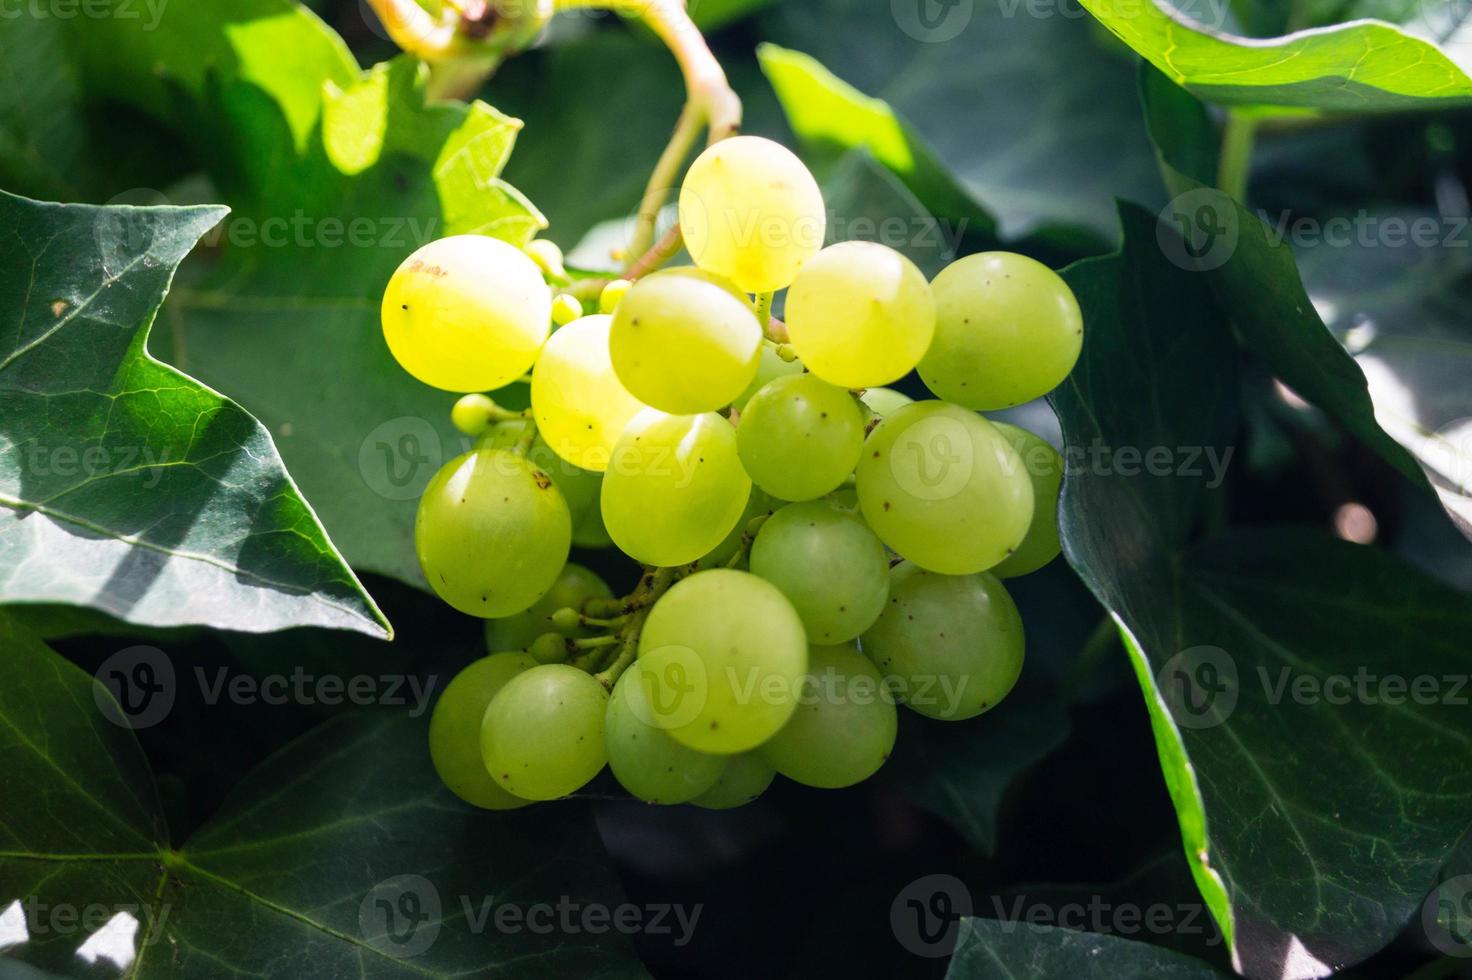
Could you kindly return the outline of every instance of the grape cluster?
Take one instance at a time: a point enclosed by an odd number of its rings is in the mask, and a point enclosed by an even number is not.
[[[778,773],[810,786],[836,788],[864,781],[885,762],[897,734],[896,702],[937,720],[971,719],[1006,697],[1022,669],[1023,624],[1000,579],[1032,572],[1058,555],[1059,454],[1035,434],[979,415],[1040,397],[1066,378],[1080,352],[1083,322],[1076,299],[1055,272],[1025,256],[995,251],[958,259],[930,281],[903,254],[877,243],[850,241],[824,247],[825,205],[814,178],[792,152],[766,139],[742,136],[714,143],[690,167],[679,195],[679,228],[694,264],[604,284],[569,273],[550,242],[523,249],[474,234],[439,239],[412,254],[390,279],[381,308],[387,345],[402,367],[427,384],[463,394],[451,416],[475,444],[432,477],[418,507],[415,547],[428,584],[454,608],[485,619],[488,656],[464,669],[444,691],[430,722],[431,758],[448,788],[472,804],[497,810],[570,795],[608,765],[619,783],[640,800],[728,808],[756,798]],[[569,557],[572,545],[617,548],[645,567],[637,589],[623,597]],[[529,383],[529,410],[511,411],[485,392]],[[917,402],[887,386],[915,372],[937,399]],[[775,291],[786,289],[783,322],[769,315]]]

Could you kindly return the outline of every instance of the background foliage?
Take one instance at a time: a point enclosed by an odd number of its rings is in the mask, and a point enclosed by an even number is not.
[[[410,527],[420,487],[465,441],[448,423],[449,400],[398,371],[378,337],[377,302],[388,273],[419,243],[472,230],[520,243],[544,233],[592,266],[618,241],[679,109],[679,72],[647,31],[607,14],[567,15],[465,104],[425,103],[424,77],[353,0],[101,0],[73,17],[40,3],[0,25],[0,364],[0,946],[22,902],[29,941],[4,948],[0,976],[118,976],[119,968],[37,907],[135,908],[139,951],[122,972],[137,977],[515,975],[1213,976],[1449,975],[1460,963],[1432,891],[1466,898],[1472,712],[1445,680],[1472,672],[1472,413],[1468,180],[1472,173],[1472,18],[1458,0],[1344,3],[1181,0],[1173,10],[1115,0],[700,0],[691,4],[747,105],[747,129],[798,145],[824,184],[834,237],[883,239],[933,273],[953,255],[1001,245],[1065,266],[1089,325],[1083,357],[1068,384],[1011,416],[1076,452],[1060,510],[1066,558],[1014,584],[1030,637],[1024,681],[998,710],[954,726],[905,719],[896,756],[875,781],[838,793],[779,785],[752,807],[726,813],[641,807],[600,781],[582,799],[517,814],[472,813],[439,787],[426,761],[422,698],[480,652],[480,628],[421,592]],[[694,932],[540,934],[475,927],[480,897],[501,903],[698,908]],[[1274,696],[1279,677],[1318,683],[1353,674],[1444,679],[1435,699],[1397,704]],[[412,957],[364,924],[363,909],[417,885],[430,883],[432,944]],[[1220,666],[1227,655],[1229,704],[1198,725],[1175,692]],[[168,691],[162,711],[132,732],[112,715],[120,678]],[[913,910],[975,915],[954,927],[955,956],[917,936]],[[620,588],[634,572],[595,551],[578,556]],[[260,697],[274,680],[308,676],[307,695]],[[1139,470],[1151,448],[1168,449],[1168,472]],[[1248,169],[1231,141],[1256,132]]]

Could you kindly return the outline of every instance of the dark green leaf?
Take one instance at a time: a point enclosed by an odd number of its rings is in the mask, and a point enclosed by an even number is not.
[[[794,96],[822,97],[843,123],[819,129],[804,111],[794,114],[794,126],[826,141],[869,146],[884,163],[907,141],[927,148],[969,196],[995,214],[1006,238],[1039,230],[1086,229],[1103,241],[1114,240],[1113,197],[1149,199],[1157,196],[1136,107],[1126,97],[1132,65],[1101,46],[1086,22],[1071,16],[1027,16],[1027,9],[993,0],[948,5],[851,3],[840,0],[809,0],[781,5],[763,18],[773,40],[838,70],[846,82],[883,103],[878,105],[827,76],[816,64],[788,59],[774,81],[792,113]],[[946,217],[963,217],[930,197],[939,179],[920,163],[911,168],[917,196]]]
[[[1077,264],[1066,275],[1080,297],[1088,329],[1081,363],[1053,397],[1069,446],[1165,451],[1174,468],[1131,476],[1118,457],[1074,457],[1062,492],[1061,525],[1066,556],[1121,625],[1143,690],[1196,882],[1231,945],[1235,963],[1247,976],[1313,977],[1361,960],[1388,942],[1412,916],[1467,824],[1472,807],[1472,776],[1446,763],[1472,747],[1472,721],[1447,679],[1468,673],[1472,602],[1382,553],[1304,530],[1237,531],[1193,549],[1189,544],[1215,481],[1184,469],[1185,452],[1207,462],[1230,449],[1233,356],[1222,316],[1191,273],[1164,257],[1171,233],[1137,208],[1125,207],[1125,246],[1118,256]],[[1432,695],[1409,698],[1405,689],[1423,674],[1436,686]],[[1354,694],[1361,674],[1371,677],[1369,694]]]
[[[1128,939],[1049,926],[1006,922],[977,918],[963,918],[956,948],[946,974],[947,980],[988,980],[992,978],[1029,978],[1033,980],[1115,980],[1126,977],[1148,980],[1209,980],[1228,976],[1197,959],[1160,947]]]
[[[165,626],[198,623],[239,630],[270,631],[293,625],[320,625],[388,635],[386,622],[334,548],[283,467],[268,432],[238,406],[147,354],[149,327],[180,261],[225,212],[222,208],[144,209],[41,204],[0,192],[0,224],[7,263],[0,273],[0,307],[17,328],[0,350],[0,568],[0,601],[88,604],[128,622]]]
[[[586,809],[572,802],[507,813],[476,812],[455,800],[439,783],[427,758],[425,719],[383,712],[345,716],[320,727],[274,756],[243,781],[216,816],[184,844],[171,847],[145,760],[103,686],[0,617],[0,655],[13,682],[0,689],[0,787],[8,804],[0,832],[0,909],[18,902],[26,917],[27,940],[6,950],[6,955],[64,975],[87,976],[87,959],[103,946],[131,978],[216,978],[226,973],[389,978],[432,976],[640,976],[642,971],[618,931],[583,926],[589,908],[612,913],[623,902]],[[549,908],[551,931],[505,919],[497,926],[497,908]],[[95,937],[104,922],[137,924],[106,942]],[[559,903],[571,904],[572,918],[560,918]]]
[[[1472,102],[1472,78],[1433,44],[1386,23],[1360,22],[1264,40],[1250,40],[1217,31],[1218,24],[1202,25],[1154,0],[1079,0],[1102,24],[1172,80],[1205,100],[1223,105],[1325,111],[1372,111],[1459,106]],[[1220,5],[1203,4],[1207,10],[1220,11]]]
[[[1296,219],[1286,213],[1271,225],[1221,192],[1203,185],[1211,144],[1204,106],[1148,67],[1142,75],[1142,93],[1151,136],[1157,146],[1166,183],[1176,195],[1167,209],[1193,242],[1192,254],[1180,253],[1182,264],[1198,269],[1228,313],[1243,344],[1297,394],[1323,410],[1422,489],[1434,486],[1446,507],[1464,529],[1472,529],[1472,443],[1472,432],[1458,432],[1454,426],[1472,411],[1464,377],[1472,345],[1457,313],[1457,292],[1472,268],[1465,254],[1466,235],[1457,221],[1440,221],[1428,215],[1355,215],[1343,219],[1347,228],[1389,229],[1401,237],[1364,243],[1363,233],[1348,234],[1347,247],[1301,249],[1299,255],[1314,275],[1301,277],[1288,231]],[[1355,329],[1356,357],[1351,357],[1340,344]],[[1416,247],[1406,247],[1413,225],[1426,235]],[[1332,217],[1311,222],[1314,229],[1329,227]],[[1375,372],[1376,384],[1370,387],[1363,367]],[[1327,310],[1333,332],[1320,317]]]

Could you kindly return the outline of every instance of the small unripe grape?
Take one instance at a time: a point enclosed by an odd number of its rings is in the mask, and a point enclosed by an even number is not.
[[[927,352],[935,330],[935,304],[929,283],[913,263],[895,250],[872,242],[852,241],[829,246],[803,267],[786,298],[786,325],[791,343],[808,370],[835,385],[857,388],[892,383],[910,372]]]
[[[791,151],[770,140],[753,136],[738,136],[712,144],[692,163],[682,185],[679,201],[679,223],[687,250],[698,266],[729,280],[748,293],[772,292],[790,285],[804,263],[819,251],[825,238],[826,218],[821,192],[811,173]]]
[[[494,391],[528,372],[550,330],[551,298],[538,266],[525,253],[504,241],[480,235],[457,235],[431,242],[411,254],[394,273],[385,289],[381,310],[383,332],[391,353],[404,369],[424,383],[452,392]]]
[[[477,437],[487,432],[493,424],[497,407],[492,399],[481,393],[464,394],[452,407],[451,416],[452,422],[459,431],[468,436]]]
[[[974,410],[993,410],[1018,405],[1046,394],[1064,380],[1078,359],[1082,347],[1083,322],[1079,304],[1065,281],[1048,267],[1026,256],[1004,252],[986,252],[968,256],[951,264],[936,277],[933,286],[937,310],[936,337],[918,367],[921,378],[936,396]]]
[[[559,632],[548,632],[536,638],[528,648],[528,654],[539,663],[561,663],[567,659],[567,645],[566,638]]]
[[[613,279],[601,291],[599,297],[599,312],[605,314],[612,314],[625,294],[629,291],[633,284],[630,280],[623,279]]]
[[[553,301],[551,316],[554,323],[559,326],[563,326],[584,316],[582,304],[574,297],[564,293],[557,296]]]
[[[563,262],[564,258],[562,250],[556,243],[546,239],[536,239],[523,246],[523,252],[536,263],[545,275],[565,280],[567,274]]]

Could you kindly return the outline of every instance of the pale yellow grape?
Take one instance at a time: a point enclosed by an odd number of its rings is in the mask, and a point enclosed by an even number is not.
[[[538,266],[530,257],[504,241],[480,235],[457,235],[431,242],[411,254],[396,270],[385,289],[381,310],[383,332],[391,353],[404,369],[421,382],[449,391],[474,392],[498,389],[529,371],[551,328],[551,297]]]
[[[1067,283],[1048,267],[1026,256],[1004,252],[986,252],[968,256],[951,264],[936,277],[933,286],[937,309],[936,337],[918,369],[922,379],[936,396],[975,410],[994,410],[1021,404],[1048,393],[1065,379],[1078,359],[1082,347],[1083,323],[1079,305]]]
[[[1033,517],[1026,536],[1013,554],[990,571],[1000,578],[1021,576],[1040,569],[1054,559],[1061,551],[1057,512],[1064,467],[1062,456],[1042,438],[1020,427],[997,421],[992,424],[1006,437],[1019,457],[1032,483],[1034,495]]]
[[[460,671],[445,688],[435,705],[430,721],[428,738],[432,764],[440,778],[455,795],[474,806],[495,810],[511,809],[527,805],[530,801],[514,796],[493,780],[485,766],[481,748],[481,725],[489,702],[514,676],[537,665],[535,661],[523,652],[500,652],[477,660]]]
[[[569,554],[572,522],[566,502],[549,475],[511,451],[481,447],[449,461],[431,478],[421,498],[415,524],[415,548],[426,579],[439,597],[463,613],[486,618],[508,616],[529,608],[552,587]]]
[[[711,145],[693,162],[683,182],[679,200],[679,222],[686,249],[699,267],[724,277],[749,293],[772,292],[790,285],[804,263],[817,254],[825,238],[826,218],[821,191],[809,170],[790,150],[770,140],[753,136],[737,136]]]
[[[716,569],[698,572],[676,583],[652,608],[640,634],[637,662],[629,669],[639,671],[654,723],[677,741],[701,752],[728,755],[747,751],[769,740],[792,716],[798,689],[808,665],[807,640],[797,612],[776,587],[747,572]]]
[[[659,271],[636,282],[619,301],[613,315],[609,344],[613,366],[628,391],[648,405],[673,414],[691,414],[723,408],[740,396],[756,374],[763,334],[750,301],[730,284],[709,273],[687,267]]]
[[[830,246],[805,265],[787,293],[785,312],[790,343],[809,371],[833,384],[855,388],[887,384],[908,374],[926,353],[935,331],[935,304],[928,281],[916,266],[897,251],[876,243],[853,241]]]
[[[876,426],[864,444],[856,471],[856,489],[866,524],[894,551],[927,569],[953,575],[974,573],[998,565],[1021,545],[1033,516],[1032,482],[1008,440],[987,420],[973,412],[945,402],[925,401],[903,406]]]
[[[601,489],[601,508],[606,529],[616,545],[635,560],[658,567],[691,563],[721,544],[739,520],[750,496],[751,482],[738,459],[735,428],[718,414],[671,415],[649,408],[632,419],[616,446]]]
[[[584,470],[603,472],[607,467],[614,446],[625,427],[646,406],[627,390],[615,371],[609,355],[610,316],[599,314],[581,318],[558,329],[546,343],[531,380],[531,405],[541,438],[560,458]]]

